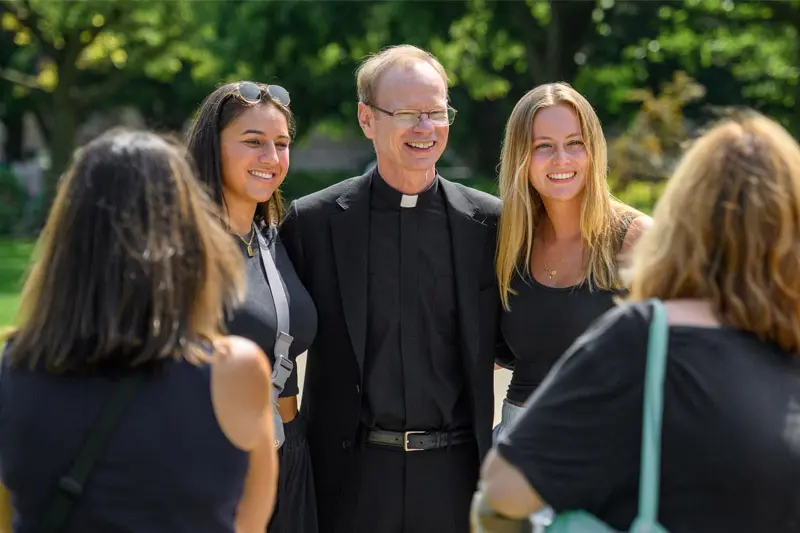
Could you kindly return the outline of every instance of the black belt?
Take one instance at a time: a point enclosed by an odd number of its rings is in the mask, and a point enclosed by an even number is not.
[[[463,430],[445,431],[410,431],[400,432],[380,430],[367,430],[366,442],[381,445],[400,448],[407,452],[444,448],[450,446],[474,442],[474,434],[471,429]]]

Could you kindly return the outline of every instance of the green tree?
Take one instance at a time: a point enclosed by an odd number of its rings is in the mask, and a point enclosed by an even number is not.
[[[605,14],[615,10],[613,2],[551,2],[547,1],[489,2],[482,0],[419,2],[396,0],[358,2],[344,1],[310,2],[287,0],[282,1],[202,3],[203,19],[217,20],[217,34],[212,46],[217,62],[204,67],[221,81],[249,77],[283,84],[292,92],[300,135],[320,126],[332,132],[342,128],[357,129],[354,71],[360,60],[386,46],[408,42],[430,50],[440,58],[451,75],[453,104],[460,110],[457,125],[452,129],[452,143],[482,174],[494,176],[505,121],[516,100],[535,85],[547,81],[572,80],[585,61],[580,54],[591,43],[603,37]]]
[[[118,104],[115,94],[142,77],[165,82],[181,71],[186,63],[191,64],[202,61],[207,55],[201,45],[203,31],[208,37],[208,28],[196,24],[189,0],[177,0],[166,2],[117,0],[73,2],[60,0],[3,0],[0,4],[0,14],[3,30],[13,33],[16,50],[11,62],[0,70],[0,77],[13,83],[18,92],[31,93],[37,115],[47,138],[51,154],[51,168],[46,184],[46,193],[49,199],[54,192],[57,179],[68,163],[74,149],[79,122],[95,110],[111,103]]]
[[[649,89],[632,90],[629,94],[630,101],[639,103],[640,107],[626,131],[614,139],[609,145],[609,159],[611,163],[610,180],[614,191],[620,198],[637,208],[647,211],[651,209],[672,172],[682,156],[686,143],[691,137],[693,131],[684,114],[684,110],[687,105],[704,97],[706,89],[683,72],[676,72],[673,79],[665,84],[657,96]]]
[[[789,127],[800,128],[800,113],[796,104],[800,79],[798,31],[800,27],[800,3],[795,0],[779,0],[772,2],[735,2],[731,0],[685,0],[684,2],[661,5],[658,9],[655,33],[627,46],[622,55],[623,61],[645,68],[652,74],[659,73],[649,86],[654,89],[657,83],[676,70],[683,70],[707,89],[707,101],[717,106],[749,105],[781,120]],[[701,119],[707,115],[690,112]]]
[[[598,24],[608,10],[614,9],[613,1],[553,2],[546,0],[529,0],[517,2],[489,2],[485,0],[468,0],[466,13],[450,25],[447,37],[435,36],[431,38],[431,48],[453,74],[455,84],[454,97],[469,105],[469,112],[462,115],[465,124],[455,136],[473,157],[473,163],[480,172],[493,176],[499,159],[500,143],[507,118],[514,105],[525,92],[542,83],[557,81],[573,81],[580,67],[582,50],[593,40],[599,37]]]

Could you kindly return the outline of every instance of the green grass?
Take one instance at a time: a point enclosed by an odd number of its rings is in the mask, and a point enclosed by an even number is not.
[[[12,325],[14,317],[18,308],[23,277],[33,250],[34,242],[28,241],[1,239],[0,244],[0,329]]]

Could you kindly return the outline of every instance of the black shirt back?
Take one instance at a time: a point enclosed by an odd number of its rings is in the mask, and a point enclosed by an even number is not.
[[[662,436],[662,470],[659,520],[670,533],[758,532],[785,533],[800,531],[800,359],[746,333],[730,328],[670,327]],[[637,510],[645,358],[651,308],[646,304],[634,304],[615,309],[602,316],[566,353],[531,400],[522,419],[498,445],[498,452],[524,474],[530,484],[557,512],[572,509],[585,509],[618,530],[628,530]]]

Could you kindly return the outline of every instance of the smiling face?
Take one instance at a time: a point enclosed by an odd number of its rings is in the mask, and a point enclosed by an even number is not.
[[[365,104],[359,103],[359,121],[366,137],[373,141],[379,165],[403,172],[418,172],[432,169],[441,156],[446,146],[449,133],[449,125],[434,125],[427,115],[422,115],[417,126],[404,126],[386,114]],[[375,101],[368,103],[391,112],[396,112],[405,110],[426,112],[446,110],[448,105],[446,83],[434,67],[422,60],[408,65],[399,64],[388,69],[381,78],[377,88]]]
[[[529,181],[544,200],[569,201],[579,198],[584,190],[589,170],[589,158],[578,117],[574,109],[569,104],[558,104],[554,106],[542,108],[536,112],[533,124],[533,143],[529,174]]]
[[[284,179],[289,167],[289,149],[290,139],[287,121],[284,115],[271,103],[246,109],[221,132],[220,147],[222,160],[223,192],[226,203],[230,209],[235,209],[237,205],[253,205],[268,201]]]

